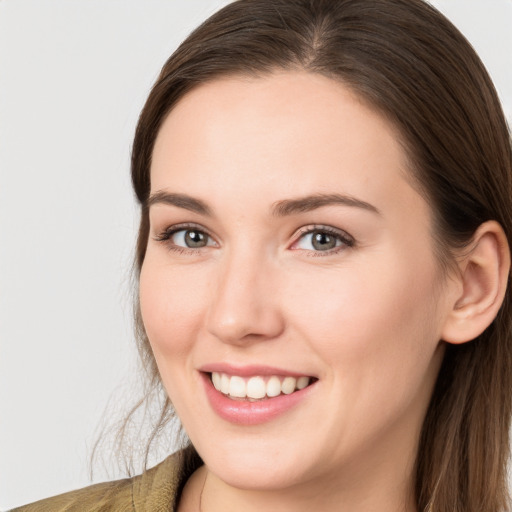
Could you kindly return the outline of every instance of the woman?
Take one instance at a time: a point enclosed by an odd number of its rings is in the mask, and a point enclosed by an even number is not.
[[[494,88],[477,56],[454,27],[422,0],[240,0],[225,7],[196,30],[167,61],[142,111],[133,144],[132,179],[142,211],[137,250],[139,297],[137,308],[141,352],[155,382],[161,382],[169,398],[161,415],[166,420],[173,405],[192,443],[140,477],[91,487],[25,507],[19,510],[175,510],[182,511],[255,510],[503,511],[507,509],[506,467],[510,413],[510,260],[512,159],[510,137]]]

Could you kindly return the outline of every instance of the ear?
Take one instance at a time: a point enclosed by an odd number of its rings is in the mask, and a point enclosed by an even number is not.
[[[459,273],[454,278],[457,282],[457,293],[442,330],[442,339],[453,344],[459,344],[473,340],[483,332],[492,322],[498,313],[504,298],[509,276],[510,266],[510,252],[506,236],[500,224],[495,221],[488,221],[479,226],[474,235],[471,242],[458,262]]]

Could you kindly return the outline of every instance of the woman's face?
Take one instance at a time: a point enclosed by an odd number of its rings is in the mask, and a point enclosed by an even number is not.
[[[289,489],[295,486],[379,480],[405,482],[414,462],[417,439],[442,357],[441,333],[449,306],[449,282],[444,281],[433,251],[431,212],[424,198],[411,186],[405,155],[393,126],[339,83],[314,74],[285,72],[262,78],[228,78],[201,85],[181,100],[163,123],[155,145],[151,170],[150,235],[140,278],[140,297],[143,320],[163,382],[190,438],[212,473],[229,485],[255,489]]]

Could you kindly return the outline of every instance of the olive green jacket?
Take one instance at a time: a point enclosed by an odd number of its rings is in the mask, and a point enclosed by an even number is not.
[[[66,493],[14,509],[10,512],[105,512],[109,511],[120,512],[172,512],[176,510],[178,493],[180,486],[178,454],[173,454],[155,467],[136,477],[93,485],[82,489]]]

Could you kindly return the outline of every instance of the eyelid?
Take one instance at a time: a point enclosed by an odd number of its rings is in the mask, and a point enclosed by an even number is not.
[[[153,237],[158,240],[160,237],[164,237],[169,236],[181,230],[194,230],[200,231],[211,236],[209,232],[205,227],[195,223],[187,222],[182,223],[174,224],[169,225],[162,230],[158,231],[160,232]]]

